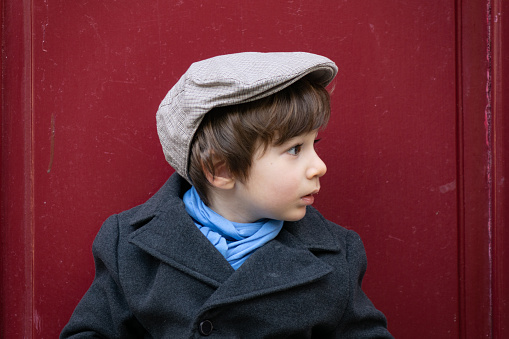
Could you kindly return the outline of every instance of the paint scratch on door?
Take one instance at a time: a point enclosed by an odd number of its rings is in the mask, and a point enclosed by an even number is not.
[[[456,189],[456,180],[455,180],[451,182],[446,184],[439,187],[439,191],[443,194],[448,192],[453,191]]]
[[[492,24],[492,8],[491,1],[487,0],[487,31],[486,50],[487,68],[486,91],[485,123],[487,152],[486,167],[486,178],[488,190],[488,222],[487,226],[488,232],[488,238],[489,284],[489,309],[492,310],[493,304],[493,286],[492,282],[493,276],[493,231],[492,227],[493,223],[493,178],[493,146],[492,142],[493,138],[492,132],[493,128],[493,115],[491,103],[492,103],[492,85],[493,81],[492,56],[492,34],[491,30]]]
[[[52,114],[51,119],[50,139],[50,156],[49,163],[47,171],[47,173],[50,173],[52,168],[54,158],[55,138],[55,114]]]
[[[44,0],[45,7],[46,11],[45,22],[41,25],[42,33],[42,41],[41,46],[43,51],[46,52],[48,51],[45,46],[46,46],[46,30],[49,25],[49,8],[47,0]]]
[[[38,334],[40,334],[42,331],[42,319],[37,310],[34,310],[34,317],[33,322],[35,326],[35,328]]]

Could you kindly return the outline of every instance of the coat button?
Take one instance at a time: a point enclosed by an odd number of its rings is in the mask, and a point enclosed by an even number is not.
[[[206,321],[202,321],[199,325],[199,331],[201,335],[207,336],[211,334],[213,329],[213,325],[211,321],[209,320],[204,320]]]

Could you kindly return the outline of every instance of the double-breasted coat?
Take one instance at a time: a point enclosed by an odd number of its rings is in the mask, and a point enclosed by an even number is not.
[[[277,237],[260,248],[236,271],[202,234],[185,211],[181,197],[190,186],[175,173],[160,190],[144,204],[108,218],[101,228],[93,244],[96,273],[93,283],[76,308],[60,337],[149,338],[194,338],[204,336],[219,338],[390,338],[384,315],[376,309],[361,289],[361,283],[366,267],[366,257],[362,242],[357,234],[326,220],[314,208],[309,208],[304,218],[297,222],[287,222]]]

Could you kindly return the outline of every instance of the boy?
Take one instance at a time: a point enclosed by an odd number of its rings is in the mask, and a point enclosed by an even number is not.
[[[96,269],[96,277],[60,337],[151,338],[183,338],[207,336],[221,338],[391,338],[383,314],[374,308],[360,287],[366,264],[364,248],[358,235],[324,219],[311,205],[320,188],[319,178],[325,174],[326,166],[313,150],[318,130],[326,125],[330,116],[329,97],[325,88],[337,73],[336,65],[327,58],[307,53],[240,53],[212,58],[193,64],[162,101],[157,114],[158,132],[165,156],[176,172],[158,192],[144,204],[109,218],[98,233],[93,246]]]

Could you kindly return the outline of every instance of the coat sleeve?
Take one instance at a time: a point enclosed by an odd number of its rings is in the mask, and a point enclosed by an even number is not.
[[[362,281],[367,267],[367,262],[365,250],[361,240],[358,234],[352,231],[348,231],[347,240],[347,252],[346,256],[350,270],[349,279],[349,285],[350,294],[347,309],[343,317],[337,330],[337,337],[345,339],[350,338],[393,338],[387,329],[387,322],[383,313],[377,310],[361,288]]]
[[[118,268],[118,250],[119,233],[118,218],[115,214],[106,220],[95,239],[92,248],[95,265],[95,276],[94,281],[74,311],[68,323],[61,333],[60,338],[129,338],[140,337],[143,330],[130,311],[119,281]]]

